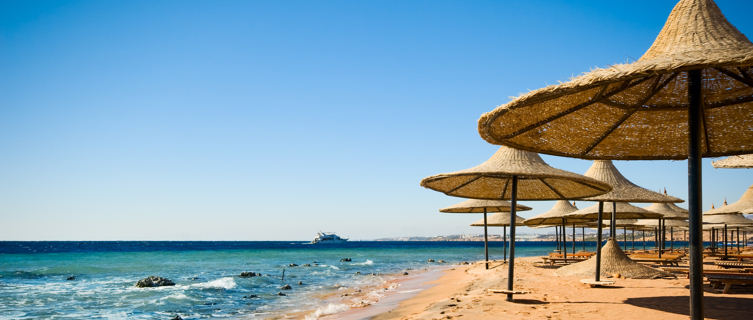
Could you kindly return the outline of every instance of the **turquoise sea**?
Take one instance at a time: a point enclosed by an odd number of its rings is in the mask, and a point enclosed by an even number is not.
[[[402,276],[403,272],[415,272],[466,261],[483,260],[483,242],[386,242],[354,241],[341,244],[313,245],[303,242],[132,242],[0,242],[0,319],[171,319],[177,315],[185,319],[217,318],[250,319],[301,317],[301,313],[316,310],[320,312],[308,314],[308,318],[337,311],[325,297],[329,293],[378,287],[386,281]],[[551,242],[516,242],[516,256],[544,255],[556,246]],[[152,288],[135,288],[136,281],[151,275],[166,277],[175,282],[175,286]],[[502,259],[501,243],[492,242],[490,252],[492,258]],[[263,275],[249,278],[239,277],[240,272],[257,272]],[[429,259],[444,260],[444,264],[428,262]],[[286,284],[291,286],[291,290],[280,290]],[[594,243],[590,243],[588,249],[593,250]],[[349,257],[350,262],[340,260]]]

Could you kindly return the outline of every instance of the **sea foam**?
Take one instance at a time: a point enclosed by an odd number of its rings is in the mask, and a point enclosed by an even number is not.
[[[305,320],[314,320],[324,315],[328,315],[337,313],[345,311],[351,308],[347,305],[343,304],[333,304],[331,303],[326,306],[321,307],[317,308],[314,312],[310,314],[305,316]]]
[[[232,277],[226,277],[202,283],[193,284],[189,287],[197,288],[216,289],[231,289],[236,287],[236,283]]]

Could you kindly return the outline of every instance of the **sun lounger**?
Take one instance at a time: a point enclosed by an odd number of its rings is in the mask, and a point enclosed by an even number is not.
[[[542,260],[546,263],[551,264],[549,265],[562,264],[566,264],[583,261],[588,259],[588,257],[580,256],[576,256],[572,257],[568,255],[568,258],[566,259],[563,257],[555,257],[551,256],[547,257],[542,257]]]
[[[675,266],[679,266],[680,258],[643,258],[631,256],[630,259],[636,262],[643,263],[650,263],[664,265]]]
[[[710,273],[708,274],[704,273],[704,275],[709,281],[712,285],[713,288],[718,289],[723,283],[724,287],[721,293],[727,294],[731,288],[732,285],[737,284],[748,285],[753,284],[753,275],[745,273]]]
[[[714,265],[720,266],[724,268],[753,268],[753,263],[738,262],[732,261],[714,261]]]

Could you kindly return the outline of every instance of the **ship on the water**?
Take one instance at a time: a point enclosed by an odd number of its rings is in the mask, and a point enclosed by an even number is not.
[[[311,244],[316,244],[337,243],[342,243],[348,241],[348,239],[346,238],[342,238],[334,233],[330,233],[318,232],[317,236],[313,241],[312,239]]]

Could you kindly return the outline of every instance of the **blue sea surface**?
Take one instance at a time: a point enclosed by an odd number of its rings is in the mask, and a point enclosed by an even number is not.
[[[287,314],[320,308],[327,303],[322,297],[326,293],[349,288],[376,286],[404,271],[437,267],[439,263],[429,263],[427,259],[444,260],[449,264],[483,259],[483,242],[417,242],[353,241],[339,244],[313,245],[303,242],[122,241],[102,242],[22,242],[0,241],[0,319],[169,319],[178,314],[185,319],[214,318],[218,317],[251,319],[275,317],[285,318]],[[515,243],[517,257],[545,255],[556,246],[551,242],[519,242]],[[175,286],[152,288],[135,288],[136,281],[151,275],[165,277],[175,281]],[[501,242],[491,242],[490,256],[501,260],[502,252]],[[263,276],[246,278],[238,277],[244,271],[259,272]],[[290,284],[292,290],[280,290],[284,284]],[[593,250],[594,245],[591,241],[586,249]],[[352,258],[350,262],[341,261],[342,258]]]

